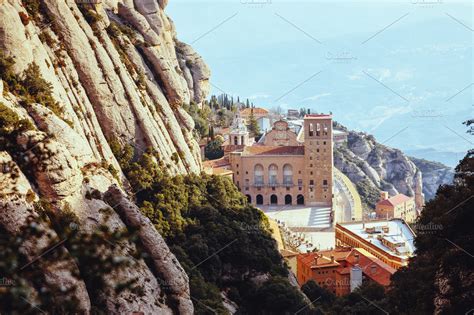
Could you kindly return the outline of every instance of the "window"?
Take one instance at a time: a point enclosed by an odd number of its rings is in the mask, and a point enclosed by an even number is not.
[[[298,179],[298,186],[302,186],[303,184],[303,180],[302,179]]]
[[[269,184],[271,185],[275,185],[277,184],[277,180],[278,168],[275,164],[271,164],[269,167],[268,171],[269,175]]]
[[[254,168],[254,184],[258,186],[260,186],[264,184],[264,169],[262,165],[261,164],[257,164]]]
[[[288,185],[292,185],[293,183],[293,170],[291,165],[289,164],[285,164],[283,167],[283,184]]]
[[[323,185],[326,186],[328,185],[328,182],[325,178],[323,181]]]
[[[311,138],[314,134],[313,124],[311,122],[309,125],[309,135]]]
[[[314,185],[314,180],[310,180],[309,183],[309,185],[312,185],[310,186]]]

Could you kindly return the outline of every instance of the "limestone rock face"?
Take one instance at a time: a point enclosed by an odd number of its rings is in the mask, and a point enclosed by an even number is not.
[[[431,199],[440,185],[450,183],[453,177],[453,170],[441,164],[422,160],[409,157],[399,150],[378,143],[373,136],[364,133],[349,131],[347,145],[339,146],[335,148],[334,159],[335,166],[345,174],[357,185],[362,181],[377,190],[383,190],[388,191],[390,195],[394,195],[398,193],[402,193],[409,196],[415,196],[417,191],[425,195],[425,199]]]
[[[112,141],[132,146],[136,159],[149,147],[157,152],[161,165],[165,165],[171,175],[201,172],[200,148],[193,136],[194,121],[181,106],[193,102],[200,105],[208,94],[210,71],[200,56],[191,47],[177,40],[175,26],[165,13],[166,0],[105,0],[101,1],[43,0],[36,12],[24,6],[21,0],[0,0],[0,50],[4,56],[14,58],[14,71],[19,76],[34,63],[38,66],[40,76],[52,87],[52,95],[59,109],[48,108],[45,104],[22,100],[6,90],[6,82],[0,81],[0,102],[19,117],[32,122],[30,130],[17,132],[14,138],[8,138],[8,143],[0,142],[0,226],[11,236],[18,236],[30,220],[39,218],[34,204],[40,200],[49,204],[56,216],[49,218],[54,222],[57,215],[70,214],[77,219],[79,232],[93,233],[107,217],[107,226],[113,231],[140,228],[139,240],[150,256],[151,260],[136,259],[133,268],[123,271],[104,272],[105,286],[92,296],[85,279],[74,280],[72,275],[85,268],[71,259],[69,264],[37,264],[45,275],[48,286],[72,289],[79,300],[78,313],[102,312],[109,313],[131,313],[137,311],[147,314],[193,314],[193,304],[189,294],[188,277],[160,235],[127,195],[128,183],[109,145]],[[47,247],[45,239],[30,239],[25,242],[25,255],[32,259]],[[124,291],[116,292],[117,285],[137,280],[141,285],[140,292]],[[124,242],[119,253],[125,256],[135,248],[134,242]],[[44,225],[43,229],[56,236],[62,233],[55,227]],[[32,287],[32,300],[36,289]],[[104,254],[113,250],[105,248]]]

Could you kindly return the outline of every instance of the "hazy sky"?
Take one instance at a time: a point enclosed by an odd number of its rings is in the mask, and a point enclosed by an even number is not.
[[[167,14],[174,20],[180,40],[190,43],[211,67],[213,93],[224,92],[253,100],[256,105],[270,108],[278,105],[287,108],[308,107],[317,112],[333,112],[336,119],[352,129],[370,132],[380,141],[418,156],[442,161],[454,165],[466,150],[473,147],[474,138],[466,134],[462,121],[473,117],[473,7],[471,2],[435,1],[374,1],[370,2],[348,1],[254,1],[248,0],[202,1],[169,0]]]

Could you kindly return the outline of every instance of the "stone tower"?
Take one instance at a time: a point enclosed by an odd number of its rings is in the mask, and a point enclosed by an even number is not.
[[[333,190],[333,155],[332,120],[332,116],[324,114],[307,114],[304,119],[305,172],[304,176],[305,180],[304,182],[306,193],[306,204],[311,205],[332,206]]]
[[[247,146],[251,145],[251,143],[248,130],[245,121],[240,115],[236,115],[234,119],[234,123],[232,125],[230,129],[229,138],[229,144],[232,145],[242,145]]]

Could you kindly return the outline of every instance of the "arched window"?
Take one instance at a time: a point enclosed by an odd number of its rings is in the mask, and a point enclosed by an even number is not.
[[[292,196],[288,194],[286,195],[285,196],[285,205],[291,205],[292,203]]]
[[[254,184],[257,186],[262,186],[264,183],[264,169],[262,165],[261,164],[257,164],[254,168]]]
[[[292,185],[293,183],[293,170],[291,165],[289,164],[285,164],[283,167],[283,184],[286,185]]]
[[[250,195],[246,195],[246,196],[248,203],[252,203],[252,199]]]
[[[263,196],[259,194],[259,195],[256,196],[256,204],[259,205],[263,205]]]
[[[304,196],[301,194],[300,193],[297,197],[297,204],[300,205],[304,205]]]
[[[269,172],[269,184],[272,185],[277,185],[278,182],[277,177],[278,173],[278,169],[277,165],[273,164],[272,163],[269,167],[268,174]]]
[[[234,136],[234,145],[238,145],[238,137],[236,136]]]
[[[278,199],[277,195],[273,194],[274,195],[271,195],[270,199],[270,203],[273,205],[278,204]]]

